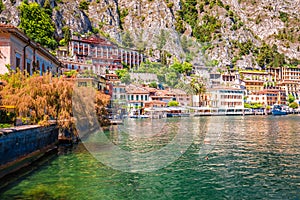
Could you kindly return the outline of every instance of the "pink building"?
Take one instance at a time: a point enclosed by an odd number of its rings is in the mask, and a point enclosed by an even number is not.
[[[35,71],[40,71],[40,75],[44,72],[51,72],[54,74],[61,74],[61,69],[62,67],[61,62],[46,49],[33,41],[26,36],[22,31],[11,25],[4,24],[0,24],[0,74],[8,73],[7,65],[10,65],[11,69],[14,70],[19,69],[23,71],[27,71],[30,75]]]

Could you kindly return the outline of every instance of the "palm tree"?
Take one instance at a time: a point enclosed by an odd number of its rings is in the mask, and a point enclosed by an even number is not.
[[[192,88],[193,92],[193,94],[198,95],[199,95],[199,107],[201,107],[202,103],[202,95],[206,92],[206,88],[204,83],[202,79],[199,77],[195,77],[191,80],[190,84]]]

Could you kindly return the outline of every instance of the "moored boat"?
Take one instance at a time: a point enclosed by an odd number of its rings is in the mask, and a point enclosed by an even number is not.
[[[166,116],[169,117],[189,117],[190,115],[190,114],[187,109],[180,107],[169,107],[167,111],[167,112]]]
[[[272,109],[272,115],[287,115],[288,113],[286,109],[285,110],[284,105],[274,105]]]
[[[138,119],[145,118],[149,118],[149,115],[131,115],[128,117],[133,118],[140,118]]]

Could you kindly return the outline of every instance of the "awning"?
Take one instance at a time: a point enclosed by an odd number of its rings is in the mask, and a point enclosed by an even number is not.
[[[0,106],[0,109],[15,109],[17,107],[13,106]]]

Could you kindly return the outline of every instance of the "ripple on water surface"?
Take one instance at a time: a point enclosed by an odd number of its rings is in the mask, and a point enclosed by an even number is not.
[[[300,116],[289,116],[276,118],[272,116],[248,116],[246,117],[225,117],[220,137],[212,149],[208,149],[205,155],[199,153],[202,147],[206,132],[204,123],[210,123],[209,118],[191,118],[190,124],[197,137],[197,141],[177,160],[169,166],[154,172],[140,174],[123,172],[112,169],[100,163],[85,149],[83,145],[79,145],[67,153],[63,153],[43,165],[36,170],[10,185],[1,192],[0,199],[108,199],[295,199],[300,198],[300,120]],[[162,146],[175,136],[165,131],[164,135],[155,135],[155,139],[145,142],[145,138],[139,140],[129,141],[130,135],[121,135],[127,141],[117,141],[125,149],[141,149],[145,144],[148,151]],[[139,129],[139,126],[147,126],[156,120],[131,122],[130,130]],[[111,139],[115,140],[116,132],[110,132]]]

